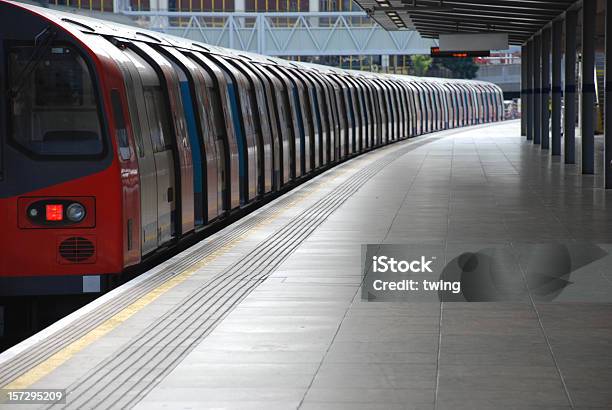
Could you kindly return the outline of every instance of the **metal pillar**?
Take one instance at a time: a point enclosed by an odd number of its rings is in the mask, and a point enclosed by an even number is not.
[[[527,98],[527,106],[525,112],[527,119],[527,140],[532,142],[534,135],[534,78],[533,63],[534,57],[533,48],[533,40],[529,40],[527,43],[527,59],[526,63],[527,67],[527,87],[528,91]]]
[[[551,32],[551,29],[547,27],[542,31],[541,44],[541,57],[542,61],[541,82],[541,148],[547,150],[550,148],[550,111],[549,107],[550,101],[550,79],[551,81],[550,72]]]
[[[561,156],[561,101],[562,97],[561,80],[561,59],[562,37],[562,22],[559,20],[553,22],[552,31],[552,122],[552,156]]]
[[[605,184],[605,189],[612,189],[612,7],[607,1],[605,4],[605,105],[604,109],[605,119],[604,129],[605,139],[604,168]]]
[[[583,5],[582,46],[582,109],[581,113],[582,125],[581,129],[582,151],[582,174],[594,174],[594,119],[595,97],[594,68],[595,60],[595,38],[596,4],[597,0],[584,0]]]
[[[526,137],[527,133],[527,98],[528,93],[527,88],[527,67],[528,63],[527,50],[527,45],[523,45],[521,49],[521,135]]]
[[[565,82],[564,105],[564,155],[566,164],[575,164],[575,139],[576,117],[576,56],[577,12],[573,10],[566,12],[565,23]]]
[[[541,144],[541,135],[542,129],[541,122],[542,112],[541,108],[542,104],[542,75],[541,68],[542,46],[542,38],[541,33],[534,37],[534,50],[533,57],[534,65],[533,63],[534,71],[534,85],[533,89],[534,95],[534,103],[533,107],[534,117],[534,135],[533,144]]]

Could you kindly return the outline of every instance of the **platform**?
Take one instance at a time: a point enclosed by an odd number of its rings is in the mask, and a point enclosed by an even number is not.
[[[254,409],[559,409],[612,407],[612,274],[606,257],[587,265],[564,301],[538,302],[528,289],[520,300],[501,303],[388,303],[363,300],[361,292],[361,244],[399,244],[419,246],[448,261],[460,252],[492,248],[518,251],[529,244],[588,241],[607,251],[612,250],[612,194],[598,189],[600,176],[581,176],[577,167],[563,165],[520,137],[520,123],[515,121],[441,132],[398,143],[353,159],[325,173],[84,308],[0,356],[0,386],[7,388],[56,388],[69,390],[66,408],[204,409],[209,408]]]

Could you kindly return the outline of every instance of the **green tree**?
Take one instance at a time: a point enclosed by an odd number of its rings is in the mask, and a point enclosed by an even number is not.
[[[411,58],[413,68],[415,76],[425,76],[429,70],[432,64],[432,60],[431,57],[424,55],[412,55]]]
[[[437,58],[435,62],[436,64],[449,69],[453,73],[455,78],[470,79],[475,78],[477,73],[479,69],[479,66],[475,64],[473,58]]]

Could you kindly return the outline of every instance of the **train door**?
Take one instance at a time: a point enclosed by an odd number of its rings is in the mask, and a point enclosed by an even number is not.
[[[456,128],[455,121],[457,116],[456,111],[456,107],[453,94],[451,89],[448,83],[444,83],[443,88],[444,92],[447,97],[446,99],[447,103],[448,111],[448,121],[447,128]]]
[[[390,140],[395,141],[400,138],[400,133],[399,129],[400,123],[400,112],[399,108],[398,103],[395,97],[395,91],[393,86],[391,82],[381,80],[387,90],[388,98],[388,102],[391,108],[392,115],[391,128],[392,132]]]
[[[346,102],[343,84],[338,80],[335,73],[328,78],[333,82],[335,91],[337,109],[340,126],[340,135],[337,141],[337,158],[342,159],[346,157],[348,150],[348,144],[349,128],[350,124],[349,119],[348,108]]]
[[[322,92],[322,102],[323,108],[321,112],[324,118],[324,122],[326,125],[326,134],[327,138],[323,140],[322,147],[322,163],[325,165],[332,161],[331,152],[331,145],[332,147],[336,131],[335,129],[336,123],[333,109],[331,85],[327,81],[325,74],[318,72],[316,74],[317,81],[321,84]]]
[[[504,108],[503,110],[504,105],[503,90],[502,92],[501,88],[496,88],[497,102],[498,112],[498,116],[497,120],[501,122],[504,118]]]
[[[319,158],[319,166],[326,166],[328,159],[328,150],[331,131],[330,117],[331,113],[328,107],[328,95],[327,86],[321,77],[321,74],[313,71],[309,73],[311,79],[315,85],[317,90],[316,98],[317,102],[317,107],[316,114],[318,123],[320,127],[320,137],[318,153],[317,154]]]
[[[353,103],[355,112],[355,130],[356,128],[355,137],[355,152],[359,153],[365,150],[366,121],[365,114],[365,107],[363,103],[363,91],[360,83],[356,81],[354,77],[350,76],[345,77],[351,86]]]
[[[335,102],[335,92],[333,84],[329,79],[327,75],[322,72],[319,77],[325,88],[327,113],[328,114],[329,130],[329,137],[324,154],[328,163],[334,162],[337,158],[335,155],[335,151],[336,141],[339,137],[340,132],[340,128],[337,111],[337,106]]]
[[[416,96],[418,100],[420,107],[421,119],[420,124],[421,122],[421,134],[426,134],[429,130],[429,118],[430,114],[428,111],[428,107],[426,91],[423,88],[421,82],[415,82],[414,85],[416,89]]]
[[[385,96],[386,107],[388,115],[388,136],[386,142],[387,143],[396,139],[397,137],[397,114],[395,102],[392,94],[392,90],[388,83],[379,79],[378,79]]]
[[[413,96],[417,110],[417,135],[423,135],[426,131],[426,125],[427,119],[425,111],[424,98],[423,93],[420,87],[420,83],[416,81],[410,84],[413,90]]]
[[[461,109],[461,125],[464,126],[468,125],[468,109],[467,102],[464,95],[464,91],[460,85],[455,85],[456,93]]]
[[[322,141],[325,133],[322,121],[320,100],[322,97],[322,92],[320,84],[315,79],[312,72],[308,71],[302,71],[301,73],[308,84],[309,97],[310,101],[310,113],[312,118],[313,138],[311,138],[311,166],[314,170],[321,166],[322,156]]]
[[[457,91],[453,83],[447,83],[447,87],[449,88],[451,95],[455,114],[454,127],[460,127],[462,119],[461,118],[461,105],[459,100]]]
[[[266,65],[265,68],[277,78],[281,81],[282,87],[277,90],[277,106],[279,113],[279,118],[285,117],[286,131],[282,133],[283,137],[283,161],[286,161],[288,166],[285,170],[284,175],[285,182],[295,179],[299,174],[301,167],[296,161],[299,161],[299,154],[296,158],[296,141],[299,137],[300,133],[297,123],[297,110],[293,96],[293,84],[288,78],[286,74],[275,65]]]
[[[408,105],[410,108],[410,136],[413,137],[418,135],[417,127],[418,123],[418,119],[419,115],[417,111],[417,106],[416,101],[414,97],[414,90],[409,82],[404,82],[404,87],[406,87],[406,95],[408,98]]]
[[[153,251],[159,246],[158,237],[158,222],[157,173],[149,128],[148,117],[144,108],[143,83],[155,83],[155,76],[150,67],[128,49],[116,47],[109,44],[108,51],[123,73],[130,116],[136,149],[140,184],[140,200],[141,230],[140,234],[141,254],[143,256]]]
[[[404,101],[406,113],[406,123],[405,128],[406,138],[409,138],[413,136],[412,124],[414,116],[414,109],[411,96],[410,90],[405,82],[401,81],[398,83],[402,90]]]
[[[431,83],[431,87],[432,87],[435,93],[437,102],[437,111],[438,115],[437,122],[437,131],[444,129],[445,106],[445,102],[443,93],[441,89],[437,83]]]
[[[489,91],[483,86],[481,86],[481,88],[487,109],[486,118],[486,122],[490,122],[492,121],[493,111],[493,107],[491,103],[491,100]]]
[[[368,121],[368,128],[366,144],[368,149],[372,149],[376,137],[377,129],[377,118],[375,102],[374,97],[374,91],[372,85],[364,78],[358,78],[364,88],[365,93],[364,95],[367,107]]]
[[[352,77],[346,74],[343,78],[347,84],[348,88],[351,106],[352,114],[353,125],[352,130],[353,128],[352,146],[352,150],[353,154],[361,152],[362,123],[360,102],[357,85],[352,81]]]
[[[496,121],[497,115],[498,115],[497,111],[497,107],[495,103],[495,95],[492,88],[487,85],[488,86],[484,86],[486,94],[488,95],[489,99],[489,103],[491,108],[490,111],[490,117],[491,117],[490,121]]]
[[[252,117],[257,145],[257,176],[258,184],[257,191],[260,195],[270,192],[272,188],[272,174],[273,170],[272,151],[272,140],[270,126],[268,119],[267,106],[263,85],[260,79],[252,70],[250,65],[241,60],[227,58],[226,60],[242,73],[251,86],[246,96],[249,100],[251,109],[253,114]]]
[[[362,83],[358,77],[352,77],[351,80],[355,84],[356,88],[357,97],[359,101],[361,113],[361,132],[360,151],[364,151],[368,149],[368,141],[370,129],[369,109],[368,102],[367,91],[367,87]]]
[[[187,56],[172,47],[163,47],[162,49],[169,57],[181,79],[181,91],[191,144],[194,167],[194,201],[196,220],[196,225],[203,225],[219,216],[222,188],[218,170],[223,168],[213,130],[214,126],[211,113],[211,102],[206,84],[211,82],[207,73]]]
[[[170,133],[166,107],[158,75],[153,68],[138,54],[130,48],[125,48],[123,52],[137,69],[140,82],[142,89],[135,89],[143,142],[143,156],[138,160],[146,169],[147,174],[141,175],[141,191],[143,195],[143,200],[153,202],[141,204],[143,219],[142,223],[143,231],[143,253],[149,252],[172,239],[175,228],[175,220],[172,216],[174,209],[175,172],[174,157],[170,140]],[[151,204],[155,204],[155,213],[150,208]],[[151,197],[155,191],[155,198]],[[154,175],[149,174],[154,170]],[[151,232],[155,226],[155,232]],[[156,221],[152,222],[153,216]]]
[[[439,88],[442,100],[443,106],[443,114],[442,119],[443,117],[442,129],[449,129],[449,124],[452,118],[452,105],[449,104],[449,94],[447,89],[444,83],[438,84],[438,88]]]
[[[463,91],[460,85],[456,84],[453,84],[453,85],[460,110],[460,116],[461,118],[460,125],[463,126],[467,125],[467,109],[466,102],[464,98]]]
[[[462,108],[463,113],[463,117],[462,126],[466,126],[470,124],[470,112],[469,101],[466,92],[465,88],[460,84],[455,84],[458,92],[458,97],[460,101]]]
[[[376,93],[379,116],[380,116],[379,128],[380,132],[379,138],[376,145],[384,145],[389,138],[389,117],[390,113],[387,106],[385,93],[383,89],[377,81],[373,79],[372,82],[376,89]]]
[[[405,120],[406,118],[404,106],[404,101],[402,97],[401,91],[398,85],[394,80],[389,83],[393,91],[396,103],[398,115],[398,131],[397,140],[405,138]]]
[[[369,149],[368,140],[370,132],[370,127],[371,115],[370,108],[368,100],[368,90],[366,85],[358,79],[354,78],[354,82],[358,85],[359,89],[359,94],[360,102],[362,109],[362,151]]]
[[[375,130],[372,141],[371,147],[373,148],[379,145],[382,139],[383,130],[382,123],[382,118],[379,91],[377,84],[372,81],[371,78],[364,79],[368,84],[370,88],[370,94],[373,106]]]
[[[482,123],[487,122],[488,110],[488,108],[486,98],[484,93],[479,84],[475,83],[472,85],[474,89],[479,103],[480,108],[480,122]]]
[[[434,132],[438,130],[439,107],[436,99],[436,95],[435,91],[431,85],[427,82],[423,82],[423,86],[427,91],[427,96],[429,103],[429,111],[431,115],[430,118],[431,119],[430,124],[430,131]]]
[[[234,129],[236,130],[240,170],[239,174],[240,198],[241,205],[245,205],[254,200],[257,194],[258,181],[257,158],[257,138],[255,127],[253,121],[253,108],[251,105],[249,93],[252,92],[250,83],[238,70],[226,61],[222,56],[212,55],[207,56],[221,69],[225,76],[229,98],[230,108],[232,115],[231,117],[234,124]]]
[[[423,82],[419,82],[415,84],[418,88],[418,93],[421,100],[422,106],[423,132],[424,133],[428,133],[432,131],[432,118],[433,114],[431,111],[431,106],[428,89],[424,86]]]
[[[491,121],[496,121],[498,116],[496,100],[496,96],[492,87],[488,86],[485,87],[487,94],[488,94],[491,107]]]
[[[388,121],[389,113],[387,110],[384,92],[382,88],[376,79],[369,79],[375,89],[375,95],[377,108],[378,118],[378,123],[379,131],[377,137],[376,146],[383,145],[388,138]]]
[[[202,139],[199,128],[194,108],[194,102],[192,98],[193,79],[189,77],[185,68],[180,66],[173,58],[171,54],[164,53],[164,48],[160,52],[166,54],[178,77],[180,88],[183,111],[186,122],[186,129],[190,142],[193,167],[193,200],[195,223],[196,226],[201,226],[205,223],[204,200],[204,180]],[[172,52],[176,50],[169,47]]]
[[[482,111],[482,121],[485,123],[489,121],[489,114],[490,108],[488,104],[488,101],[487,96],[483,88],[479,85],[477,85],[477,91],[480,97],[481,103],[483,108]]]
[[[241,138],[236,128],[230,100],[229,88],[226,76],[219,66],[200,52],[190,52],[188,56],[202,68],[210,105],[207,111],[211,118],[212,129],[221,166],[217,171],[221,187],[221,208],[223,212],[227,212],[240,206],[240,159],[241,153],[238,147],[238,143]]]
[[[404,88],[407,100],[407,104],[409,109],[408,128],[408,136],[412,137],[416,135],[416,120],[417,116],[416,113],[416,109],[413,95],[413,91],[408,82],[402,82],[402,87]]]
[[[163,155],[167,156],[172,153],[174,169],[174,186],[166,192],[167,200],[172,203],[173,211],[172,217],[176,222],[172,234],[178,236],[183,235],[194,230],[195,224],[193,194],[193,167],[191,150],[178,77],[169,61],[161,54],[146,43],[135,41],[131,43],[134,50],[156,70],[160,83],[160,88],[145,90],[145,103],[154,104],[162,116],[159,128],[163,130],[164,141],[170,149],[169,153],[165,151]]]
[[[290,122],[291,118],[290,107],[286,105],[286,96],[285,83],[280,74],[271,69],[269,65],[257,65],[260,71],[265,74],[272,84],[271,92],[273,93],[272,97],[274,110],[270,111],[275,113],[278,122],[279,140],[278,147],[276,152],[279,158],[279,170],[278,179],[280,187],[287,183],[291,178],[291,170],[290,141],[292,138],[293,129]]]
[[[457,124],[458,118],[458,109],[457,102],[455,96],[454,91],[450,85],[450,83],[446,83],[445,86],[447,90],[449,97],[449,106],[451,111],[452,109],[452,115],[449,127],[451,128],[455,128],[459,125]]]
[[[279,118],[279,112],[277,107],[275,91],[282,87],[280,81],[272,75],[262,66],[258,64],[253,64],[249,67],[260,79],[263,85],[265,99],[267,118],[271,134],[273,171],[272,174],[272,190],[278,190],[282,185],[283,160],[282,149],[282,138],[281,131],[286,125],[281,125]]]
[[[292,68],[282,67],[288,75],[295,86],[295,97],[296,105],[300,108],[298,112],[298,122],[300,130],[300,161],[302,169],[302,174],[306,174],[310,172],[311,166],[313,132],[313,123],[311,111],[311,107],[309,89],[309,83],[304,79],[299,71]]]
[[[478,103],[476,99],[474,90],[472,86],[470,85],[466,85],[467,92],[469,99],[471,107],[471,120],[472,118],[471,124],[475,125],[479,123],[479,108]]]
[[[422,86],[425,90],[425,95],[426,101],[428,108],[427,110],[429,115],[429,132],[435,132],[436,130],[437,113],[437,109],[433,92],[430,87],[426,82],[422,82]]]
[[[343,155],[350,155],[354,153],[355,133],[355,113],[349,85],[345,77],[346,76],[336,75],[335,78],[340,85],[342,94],[342,101],[345,108],[346,120],[346,130],[344,146]]]
[[[401,116],[400,129],[400,138],[403,139],[407,138],[409,134],[408,114],[408,110],[407,99],[405,94],[405,90],[401,82],[394,82],[397,97],[399,104]]]

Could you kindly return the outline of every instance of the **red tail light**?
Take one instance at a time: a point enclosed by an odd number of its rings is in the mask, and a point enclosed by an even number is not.
[[[48,204],[45,206],[46,220],[49,221],[62,221],[63,219],[63,205],[61,204]]]

